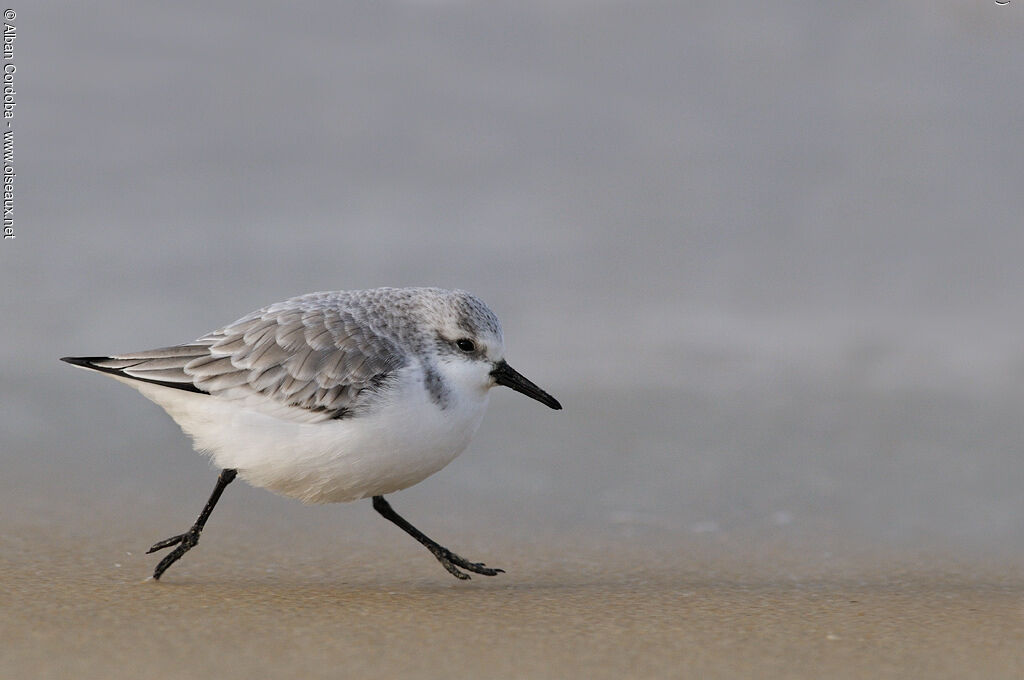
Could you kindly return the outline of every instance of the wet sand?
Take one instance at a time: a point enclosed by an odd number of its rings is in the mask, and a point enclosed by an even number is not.
[[[1005,125],[1024,87],[1020,62],[1021,4],[942,2],[834,6],[824,3],[372,3],[190,8],[187,18],[171,3],[95,3],[85,13],[37,0],[18,19],[16,237],[0,248],[0,390],[0,678],[605,677],[1024,678],[1024,473],[1024,318],[1020,310],[1024,138]],[[562,401],[558,414],[507,390],[497,393],[471,449],[442,473],[392,498],[398,511],[446,546],[509,572],[461,584],[368,507],[308,509],[239,484],[218,507],[198,548],[157,583],[144,581],[157,560],[145,547],[189,526],[215,479],[171,420],[129,388],[59,363],[57,357],[129,351],[187,341],[261,306],[299,293],[381,285],[436,285],[474,290],[503,318],[511,363]]]
[[[706,401],[658,393],[617,403],[596,393],[557,419],[533,418],[526,401],[504,400],[470,452],[437,477],[391,497],[396,509],[434,539],[469,558],[508,570],[499,576],[456,582],[419,545],[373,512],[368,502],[311,508],[241,484],[233,485],[208,524],[200,545],[157,582],[146,581],[159,557],[143,553],[148,546],[189,526],[216,477],[172,424],[114,390],[108,401],[91,399],[84,381],[67,383],[70,426],[37,430],[6,449],[0,500],[0,678],[488,677],[1020,678],[1024,674],[1024,559],[1013,533],[980,532],[944,519],[957,514],[998,530],[1000,484],[1013,482],[1007,472],[985,476],[989,496],[970,490],[956,463],[981,465],[988,454],[956,429],[984,421],[987,438],[1015,431],[1016,414],[994,398],[971,411],[957,401],[899,408],[875,395],[846,399],[838,425],[819,413],[812,395],[793,395],[785,409],[767,398],[731,399],[726,411]],[[887,463],[861,442],[863,431],[908,433],[929,458],[899,474],[859,473]],[[932,502],[923,505],[913,491],[924,479]],[[944,455],[962,441],[973,457]],[[992,403],[987,421],[972,415]],[[916,517],[933,517],[930,523],[906,525]]]
[[[583,535],[499,538],[465,530],[450,544],[466,555],[506,568],[509,573],[462,583],[450,578],[421,548],[396,533],[357,519],[344,541],[328,539],[316,526],[306,534],[271,526],[263,537],[254,527],[208,530],[203,543],[158,582],[144,580],[157,560],[132,550],[144,520],[113,522],[114,530],[72,533],[49,524],[25,525],[5,535],[1,557],[0,678],[384,677],[397,678],[485,677],[494,678],[545,677],[1016,678],[1024,671],[1024,575],[1016,564],[951,560],[940,555],[855,551],[828,544],[773,544],[742,536],[696,535],[682,540],[646,535],[596,541]]]

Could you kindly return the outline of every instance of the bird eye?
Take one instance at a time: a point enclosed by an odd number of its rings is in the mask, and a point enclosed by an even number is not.
[[[456,341],[457,347],[462,351],[467,353],[475,351],[476,347],[475,343],[472,340],[463,338]]]

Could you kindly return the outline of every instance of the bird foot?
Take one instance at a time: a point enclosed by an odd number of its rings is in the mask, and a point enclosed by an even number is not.
[[[435,549],[431,548],[432,553],[447,571],[460,580],[467,580],[471,578],[469,575],[459,570],[459,567],[480,575],[493,576],[505,571],[499,568],[489,568],[483,563],[479,563],[471,562],[455,553],[443,547],[439,546]]]
[[[189,531],[163,540],[156,543],[148,550],[147,554],[173,546],[178,546],[164,557],[154,570],[153,579],[159,580],[164,571],[198,543],[200,532],[196,527],[192,527]]]

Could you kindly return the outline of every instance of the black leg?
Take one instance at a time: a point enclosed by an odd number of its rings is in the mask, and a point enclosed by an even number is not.
[[[428,537],[395,512],[383,496],[374,496],[372,500],[374,509],[384,517],[394,523],[427,548],[450,573],[457,578],[465,580],[471,577],[467,574],[462,572],[457,567],[479,574],[491,576],[505,572],[501,569],[489,568],[482,563],[473,563],[443,547]]]
[[[218,477],[217,483],[206,504],[195,523],[187,532],[161,541],[155,544],[148,550],[147,554],[175,545],[179,546],[164,557],[154,570],[153,578],[158,580],[164,572],[168,568],[199,542],[200,533],[227,485],[235,479],[238,470],[232,469],[223,469]]]

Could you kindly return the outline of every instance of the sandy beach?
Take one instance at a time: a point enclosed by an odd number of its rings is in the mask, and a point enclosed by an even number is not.
[[[936,510],[925,523],[915,513],[914,497],[867,475],[872,484],[827,486],[819,498],[795,490],[815,488],[836,460],[812,457],[817,450],[847,451],[845,478],[857,480],[859,465],[877,465],[867,448],[857,455],[861,432],[912,431],[919,446],[933,452],[962,439],[953,422],[973,431],[979,419],[963,401],[919,396],[900,410],[877,394],[843,397],[845,419],[824,428],[815,393],[790,393],[783,409],[766,394],[718,401],[655,390],[631,394],[565,391],[565,417],[537,418],[528,399],[499,399],[502,417],[490,419],[470,452],[436,477],[390,498],[397,509],[430,535],[466,557],[508,570],[497,577],[454,580],[415,542],[373,512],[368,501],[312,508],[238,483],[228,490],[196,548],[157,582],[147,580],[158,557],[143,554],[150,544],[190,524],[216,476],[158,410],[119,385],[110,385],[110,402],[91,401],[89,381],[66,382],[69,421],[89,435],[84,457],[64,427],[41,430],[7,450],[0,577],[0,678],[97,678],[292,677],[494,677],[1017,678],[1024,669],[1024,558],[1011,540],[1000,549],[992,531],[952,542],[941,530],[947,523]],[[976,407],[988,413],[986,436],[997,440],[1016,426],[1013,408],[998,409],[994,398]],[[728,470],[720,489],[694,485],[709,470]],[[950,527],[984,525],[990,504]],[[950,488],[936,508],[957,509],[960,486]],[[762,458],[757,442],[775,440],[770,458]],[[724,452],[705,462],[704,446]],[[109,415],[113,428],[88,425]],[[942,489],[948,474],[927,481]],[[56,453],[34,457],[33,445]]]
[[[476,676],[498,678],[632,677],[887,678],[1017,678],[1024,670],[1024,577],[1018,564],[951,560],[941,555],[847,551],[829,543],[766,545],[750,537],[699,536],[672,544],[646,536],[596,543],[573,536],[515,534],[511,541],[464,530],[457,543],[462,551],[507,569],[507,574],[462,583],[448,577],[425,552],[366,515],[345,527],[345,540],[331,539],[325,528],[294,534],[275,524],[265,535],[243,523],[226,532],[224,517],[196,550],[158,582],[145,579],[156,560],[133,550],[139,523],[113,520],[94,525],[96,536],[71,535],[51,526],[24,526],[6,538],[0,562],[3,607],[0,611],[0,676],[14,678],[149,678],[345,677],[436,678]]]
[[[1021,110],[1024,2],[726,3],[540,1],[313,3],[72,3],[36,0],[8,8],[4,64],[13,113],[4,128],[5,217],[14,227],[0,253],[0,680],[218,678],[1024,678],[1024,267]],[[508,573],[457,582],[414,540],[374,513],[369,503],[311,508],[235,482],[224,494],[197,547],[155,583],[150,544],[188,529],[217,477],[166,414],[125,386],[58,362],[58,356],[98,356],[185,343],[262,306],[303,293],[380,286],[434,286],[472,290],[501,317],[508,362],[563,403],[557,413],[510,390],[493,390],[489,410],[467,451],[439,474],[388,498],[397,511],[443,546]]]

